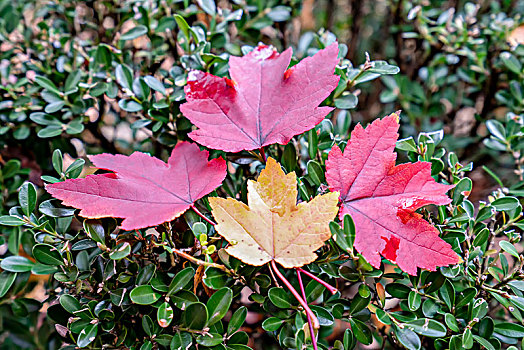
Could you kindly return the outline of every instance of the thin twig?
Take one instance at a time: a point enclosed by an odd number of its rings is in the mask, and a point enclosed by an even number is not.
[[[211,267],[219,269],[223,271],[229,275],[232,275],[232,273],[226,266],[214,263],[210,263],[196,258],[179,250],[175,248],[171,248],[173,252],[182,257],[198,265],[206,266],[207,267]]]
[[[175,249],[176,246],[172,238],[171,224],[168,223],[163,225],[167,228],[166,236],[171,247],[171,250]],[[169,251],[171,265],[176,267],[176,263],[174,255],[172,251],[170,253]]]
[[[62,239],[60,240],[65,240],[63,237],[59,236],[60,235],[56,232],[53,232],[48,230],[44,227],[40,227],[37,229],[52,236],[55,238]],[[37,225],[31,221],[28,217],[24,215],[24,217],[20,219],[28,225],[33,226],[31,227],[35,228],[40,225]]]
[[[312,342],[314,350],[317,350],[317,342],[315,332],[312,325],[311,318],[309,314],[307,314],[308,323],[310,332],[310,335]],[[303,299],[307,302],[307,299],[301,275],[301,268],[297,268],[296,270],[299,283]]]
[[[203,219],[210,224],[214,226],[216,225],[216,223],[209,219],[202,213],[196,208],[194,204],[191,204],[191,209],[199,216]]]
[[[301,268],[297,268],[297,271],[304,273],[306,275],[319,283],[328,289],[333,295],[337,293],[338,289],[332,286],[326,282],[322,280],[316,276],[305,270]]]
[[[273,259],[270,263],[275,273],[281,280],[291,292],[304,309],[307,314],[311,317],[311,322],[314,329],[319,329],[320,325],[318,320],[316,316],[309,307],[307,303],[294,288],[291,284],[282,274],[278,269]]]
[[[269,270],[272,278],[276,286],[276,287],[280,288],[281,287],[274,273],[272,268],[270,267],[272,266],[269,266]]]

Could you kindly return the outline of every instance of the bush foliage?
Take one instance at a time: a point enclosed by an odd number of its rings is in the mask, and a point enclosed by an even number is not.
[[[297,175],[299,199],[305,201],[327,190],[324,168],[328,153],[334,144],[345,146],[357,121],[363,124],[402,108],[401,132],[396,151],[404,162],[429,161],[435,181],[453,184],[450,205],[424,208],[419,212],[440,231],[440,235],[463,259],[459,264],[409,276],[384,258],[380,269],[373,268],[351,245],[355,231],[350,216],[329,223],[332,234],[346,237],[350,246],[342,247],[331,239],[317,252],[319,259],[304,268],[339,289],[334,295],[310,277],[304,277],[306,298],[320,322],[318,346],[324,349],[352,349],[363,344],[376,348],[439,349],[518,349],[524,337],[524,278],[521,236],[523,225],[521,200],[524,195],[524,67],[523,2],[502,0],[485,2],[441,1],[270,1],[157,0],[145,1],[16,1],[0,0],[0,183],[2,202],[0,209],[0,349],[50,349],[100,348],[165,349],[300,349],[313,349],[305,314],[290,292],[276,285],[267,266],[252,267],[225,253],[225,243],[213,228],[192,211],[153,230],[122,231],[117,218],[85,219],[49,196],[43,185],[92,174],[86,155],[105,152],[128,154],[139,150],[166,160],[176,143],[187,139],[193,126],[180,112],[189,70],[199,70],[226,77],[230,55],[243,56],[261,41],[282,50],[293,46],[293,64],[338,40],[340,62],[335,71],[341,82],[323,104],[335,108],[322,123],[284,145],[268,145],[265,152]],[[228,153],[210,150],[213,157],[221,156],[228,161],[228,176],[213,196],[233,197],[246,202],[246,180],[256,178],[265,165],[257,152]],[[298,290],[297,272],[286,269],[285,275]],[[206,215],[211,211],[206,198],[197,205]],[[187,256],[170,254],[175,247]]]

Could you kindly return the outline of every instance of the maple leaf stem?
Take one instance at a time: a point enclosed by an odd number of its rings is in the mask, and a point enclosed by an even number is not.
[[[311,317],[310,316],[308,312],[307,316],[310,333],[310,335],[312,342],[314,350],[317,350],[317,342],[316,337],[312,323]],[[296,268],[297,274],[298,279],[303,299],[307,301],[307,299],[301,275],[301,268]]]
[[[193,211],[199,216],[203,219],[210,224],[214,226],[216,225],[216,223],[207,218],[207,217],[196,208],[194,204],[193,204],[190,206]]]
[[[267,158],[263,147],[260,147],[259,151],[262,159],[265,164],[267,160]]]
[[[274,260],[271,260],[270,265],[273,269],[275,273],[291,292],[304,309],[306,313],[311,319],[311,323],[314,329],[319,329],[320,325],[318,319],[309,307],[307,303],[294,288],[291,284],[278,269],[276,265]]]
[[[322,280],[316,276],[305,270],[301,268],[297,268],[297,271],[300,272],[304,273],[304,274],[313,279],[325,287],[333,294],[334,294],[339,290],[326,282]]]

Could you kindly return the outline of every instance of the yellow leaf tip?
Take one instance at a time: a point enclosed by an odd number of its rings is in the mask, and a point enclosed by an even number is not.
[[[393,116],[396,120],[397,123],[400,123],[400,118],[401,110],[399,110],[395,112],[390,115]]]

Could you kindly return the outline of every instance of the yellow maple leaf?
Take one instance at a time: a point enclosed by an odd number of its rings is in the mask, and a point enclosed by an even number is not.
[[[338,212],[338,205],[339,192],[334,192],[318,196],[309,202],[296,203],[297,193],[297,185],[295,173],[285,174],[278,163],[273,159],[269,157],[265,168],[261,173],[257,181],[248,181],[248,205],[231,198],[226,199],[214,197],[209,199],[213,215],[217,222],[215,230],[231,244],[225,251],[249,265],[260,266],[273,260],[287,268],[299,267],[314,261],[318,256],[313,252],[321,247],[331,236],[329,228],[329,222],[334,219]]]

